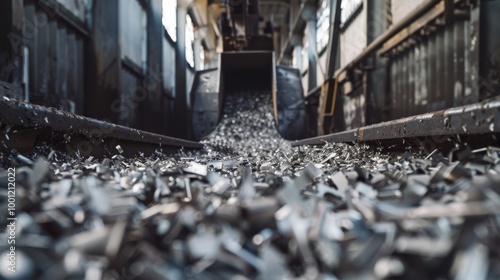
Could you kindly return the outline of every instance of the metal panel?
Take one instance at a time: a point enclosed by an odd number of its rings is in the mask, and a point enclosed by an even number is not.
[[[143,102],[147,96],[146,90],[142,87],[140,85],[141,78],[134,70],[129,68],[124,65],[121,70],[121,74],[122,92],[120,96],[121,103],[120,104],[121,106],[119,112],[119,124],[122,125],[139,129],[141,129],[141,118],[143,106]]]
[[[221,111],[221,107],[219,103],[221,100],[219,89],[219,73],[218,69],[208,69],[210,70],[197,71],[195,77],[193,87],[191,94],[193,101],[193,114],[192,118],[194,139],[199,140],[210,133],[217,125],[220,118]]]
[[[25,10],[24,19],[25,24],[24,33],[29,53],[29,68],[31,100],[33,103],[55,107],[67,111],[83,113],[83,97],[85,84],[84,79],[84,51],[83,43],[87,34],[82,32],[82,28],[77,28],[81,22],[71,22],[71,18],[67,17],[61,9],[55,6],[55,2],[26,0],[24,5]],[[86,9],[82,0],[80,9]]]
[[[498,95],[500,91],[500,37],[499,33],[500,19],[499,15],[500,5],[500,1],[481,1],[480,16],[480,25],[479,29],[481,33],[479,37],[480,49],[480,74],[482,87],[481,88],[481,97],[486,98],[492,95]]]
[[[50,19],[48,25],[49,31],[49,35],[47,39],[49,40],[49,69],[48,90],[50,98],[50,104],[45,104],[51,106],[58,106],[55,104],[58,96],[58,78],[57,74],[58,48],[57,39],[58,35],[57,30],[57,21],[54,19]],[[41,56],[43,54],[38,53],[37,56]]]
[[[162,70],[164,83],[163,84],[165,92],[169,97],[173,98],[175,95],[175,67],[173,67],[175,64],[175,56],[174,43],[168,38],[166,38],[167,34],[165,31],[165,36],[163,42],[163,57]]]
[[[46,47],[42,45],[37,47],[36,41],[32,39],[25,42],[29,52],[29,67],[30,87],[29,89],[32,94],[31,95],[35,94],[37,91],[41,93],[47,93],[48,87],[47,83],[48,77],[47,78],[48,72],[48,61],[42,61],[46,65],[38,67],[39,59],[49,60],[49,55],[42,56],[38,56],[37,53],[39,51],[43,51],[47,52]],[[24,5],[24,15],[26,18],[33,19],[35,16],[35,4],[29,2]],[[48,36],[47,26],[43,26],[43,27],[39,29],[39,35],[45,38]],[[28,26],[24,24],[23,29],[23,34],[29,38],[33,37],[26,34],[34,34],[32,33],[28,33]],[[40,83],[39,78],[40,77],[43,79],[44,83]],[[34,100],[32,95],[31,97],[31,101],[36,102],[36,97]],[[42,76],[37,73],[38,71],[42,71]]]
[[[463,16],[444,24],[443,19],[439,19],[439,23],[426,27],[424,33],[420,32],[417,36],[410,37],[394,48],[390,56],[391,65],[388,73],[390,77],[390,88],[392,99],[392,119],[445,109],[451,107],[474,103],[477,99],[467,97],[473,92],[478,74],[478,62],[474,38],[470,39],[471,33],[475,33],[476,24],[472,16],[470,20]],[[471,14],[477,12],[477,8],[469,6]]]
[[[146,12],[145,10],[138,0],[121,0],[119,3],[120,45],[122,58],[127,58],[138,66],[143,70],[145,62],[146,42],[147,35],[146,28]]]
[[[85,21],[86,11],[85,5],[86,1],[82,0],[57,0],[58,4],[59,3],[74,16],[83,22]]]
[[[75,68],[75,78],[76,76],[75,85],[75,95],[74,99],[76,104],[76,114],[84,114],[84,104],[85,84],[84,75],[85,67],[86,61],[85,63],[84,44],[84,39],[79,36],[75,36],[76,45],[75,46],[76,48],[75,53],[76,57]]]
[[[66,89],[67,87],[66,94],[66,102],[67,110],[74,113],[76,110],[74,99],[75,99],[76,89],[77,70],[76,65],[76,59],[77,61],[76,52],[76,45],[75,34],[70,31],[67,35],[67,54],[68,56],[66,65],[67,69],[66,75],[67,75],[66,82],[67,80]]]
[[[275,119],[277,122],[278,131],[282,137],[288,140],[295,140],[307,137],[307,118],[300,76],[300,72],[298,69],[281,66],[276,66],[275,74],[276,72],[276,90],[273,94],[273,98],[275,111]]]
[[[23,80],[23,50],[25,42],[23,34],[24,29],[23,4],[23,0],[4,0],[0,2],[0,80],[20,86],[22,86]]]
[[[365,118],[366,106],[365,102],[366,98],[362,91],[363,90],[360,86],[357,90],[348,95],[344,95],[343,101],[344,107],[344,116],[346,129],[350,129],[365,126]]]
[[[37,27],[36,36],[33,41],[33,45],[34,49],[30,49],[30,60],[36,60],[35,64],[29,66],[34,68],[33,69],[30,74],[31,80],[31,92],[38,94],[45,99],[49,92],[50,69],[50,64],[51,56],[49,53],[51,43],[49,37],[50,32],[48,23]],[[32,20],[36,17],[46,16],[44,12],[40,11],[37,11],[33,14],[30,13],[35,12],[34,6],[29,6],[30,15],[25,15]]]
[[[195,77],[196,71],[189,67],[186,70],[186,88],[188,93],[191,92],[192,86],[193,86],[193,82]],[[191,98],[189,96],[188,99],[188,106],[192,106]]]
[[[158,133],[164,132],[165,122],[166,120],[160,117],[163,109],[163,102],[161,102],[163,98],[163,81],[161,71],[162,71],[163,55],[163,40],[164,28],[162,24],[162,0],[152,0],[146,2],[147,18],[147,69],[143,84],[148,89],[148,96],[144,103],[147,110],[143,110],[144,114],[142,118],[144,124],[143,129],[147,131]]]
[[[66,64],[68,60],[67,37],[67,31],[63,23],[59,22],[57,28],[57,72],[57,81],[56,92],[59,97],[59,106],[64,98],[66,98],[67,92],[67,83],[66,78],[67,80],[66,74],[68,69]]]

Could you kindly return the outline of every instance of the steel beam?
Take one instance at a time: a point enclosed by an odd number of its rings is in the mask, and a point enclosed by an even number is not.
[[[340,35],[341,13],[341,4],[342,0],[330,0],[330,33],[328,45],[328,50],[329,50],[327,59],[328,63],[327,68],[328,66],[327,79],[333,76],[337,67],[339,63],[337,60],[338,52],[340,48]]]
[[[317,64],[318,62],[316,58],[317,56],[317,39],[316,41],[317,35],[317,17],[316,13],[317,11],[317,7],[313,5],[308,5],[304,11],[304,16],[307,21],[308,35],[308,91],[312,90],[312,89],[316,88],[317,84]]]
[[[147,67],[146,78],[144,82],[148,91],[148,97],[145,101],[145,106],[148,110],[143,110],[143,117],[144,123],[142,124],[145,130],[157,133],[165,132],[168,124],[161,118],[163,107],[163,102],[158,102],[163,98],[162,94],[163,86],[162,72],[163,52],[163,36],[164,28],[162,24],[162,0],[151,0],[146,2],[147,20]]]
[[[92,14],[93,18],[92,40],[90,42],[90,57],[88,66],[86,68],[88,85],[88,89],[85,95],[85,115],[95,118],[102,119],[106,119],[114,123],[118,123],[121,107],[120,99],[121,87],[121,57],[119,39],[119,18],[118,14],[119,4],[119,0],[111,0],[107,1],[94,1]]]
[[[385,97],[388,87],[386,84],[386,77],[387,73],[385,67],[385,60],[384,58],[373,55],[371,61],[371,71],[365,71],[364,75],[366,75],[366,86],[365,90],[366,98],[366,124],[373,124],[383,121],[383,117],[382,113],[388,108],[384,108],[385,102]],[[370,44],[385,31],[385,17],[384,2],[379,0],[368,0],[366,5],[367,9],[367,43]]]
[[[195,29],[194,40],[193,48],[194,58],[194,66],[195,70],[203,70],[204,67],[201,67],[201,58],[199,54],[204,51],[202,44],[203,40],[204,40],[208,33],[208,27],[206,26],[198,26],[196,30]]]
[[[500,35],[497,28],[500,26],[500,18],[498,15],[500,8],[500,1],[480,1],[480,8],[479,39],[479,71],[481,79],[480,82],[480,96],[484,98],[492,95],[496,96],[500,94]]]
[[[174,136],[185,138],[189,138],[189,130],[188,128],[190,111],[189,98],[187,91],[187,72],[186,50],[185,52],[186,44],[186,36],[185,32],[186,26],[186,19],[188,12],[188,4],[183,0],[177,0],[177,15],[176,13],[177,21],[176,38],[175,49],[175,117],[177,121],[174,124]]]
[[[468,135],[500,133],[500,98],[495,98],[488,101],[449,109],[380,123],[364,127],[327,135],[302,140],[293,142],[291,146],[308,145],[319,145],[328,142],[352,142],[396,139],[450,135]]]

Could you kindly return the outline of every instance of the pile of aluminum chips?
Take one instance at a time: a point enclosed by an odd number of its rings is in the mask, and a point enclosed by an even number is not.
[[[463,145],[445,157],[438,150],[428,155],[421,152],[388,155],[363,145],[329,144],[293,148],[277,134],[272,117],[270,95],[247,92],[228,96],[225,116],[215,131],[202,141],[205,145],[204,150],[167,156],[158,152],[148,157],[126,158],[119,155],[104,159],[86,158],[54,152],[48,146],[41,146],[28,155],[12,151],[0,155],[0,215],[1,227],[0,278],[7,279],[417,279],[500,279],[500,168],[500,149],[491,147],[475,150]],[[15,246],[16,272],[9,271],[7,263],[9,256],[8,167],[16,167]]]

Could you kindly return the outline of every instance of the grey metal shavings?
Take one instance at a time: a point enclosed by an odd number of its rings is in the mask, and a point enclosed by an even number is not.
[[[437,150],[429,154],[386,155],[363,145],[328,144],[293,148],[277,135],[271,114],[270,95],[249,92],[228,96],[225,116],[216,130],[203,141],[205,147],[201,152],[180,152],[172,158],[157,152],[149,157],[126,158],[120,155],[109,158],[74,158],[42,146],[28,155],[15,151],[1,155],[0,184],[0,209],[7,209],[7,167],[17,166],[17,206],[18,229],[16,243],[19,270],[14,275],[0,265],[0,276],[6,279],[498,279],[500,275],[499,263],[500,243],[500,150],[492,147],[471,151],[467,146],[458,148],[453,158],[446,158]],[[1,210],[2,227],[1,244],[6,244],[6,211]],[[2,247],[1,257],[4,264],[6,248]]]

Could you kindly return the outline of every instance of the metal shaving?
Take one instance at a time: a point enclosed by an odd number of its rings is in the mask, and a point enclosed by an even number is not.
[[[16,239],[17,273],[6,270],[7,248],[2,246],[0,273],[2,279],[449,279],[498,279],[500,243],[500,149],[490,147],[472,151],[465,145],[446,158],[440,152],[388,155],[363,145],[330,144],[293,148],[278,136],[274,125],[269,94],[246,92],[228,96],[225,114],[217,129],[204,140],[205,148],[197,152],[181,152],[169,157],[158,152],[148,157],[125,158],[120,155],[102,159],[70,157],[43,145],[27,155],[14,151],[1,154],[0,185],[0,209],[7,209],[7,167],[16,167],[16,203],[17,226]],[[1,245],[7,244],[7,211],[1,210],[2,228]]]

